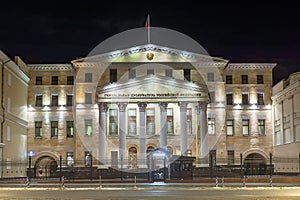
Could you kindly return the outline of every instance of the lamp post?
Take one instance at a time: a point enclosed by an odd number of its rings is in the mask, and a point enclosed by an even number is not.
[[[32,167],[31,169],[32,161],[32,157],[36,155],[35,152],[31,151],[27,153],[28,159],[28,169],[27,176],[30,177],[31,177],[32,173],[32,169],[31,171]]]

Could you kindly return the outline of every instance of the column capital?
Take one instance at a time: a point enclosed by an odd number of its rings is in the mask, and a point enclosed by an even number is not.
[[[202,102],[198,102],[199,111],[200,110],[206,110],[207,108],[207,104]]]
[[[167,108],[168,104],[167,102],[160,102],[159,104],[158,102],[160,109],[161,112],[165,112]]]
[[[117,104],[119,108],[120,113],[121,112],[125,112],[126,108],[128,103],[117,103]]]
[[[147,105],[147,103],[143,102],[139,102],[138,105],[140,113],[141,112],[145,112]]]
[[[179,108],[180,106],[180,111],[186,111],[187,109],[188,102],[178,102]]]
[[[97,102],[99,109],[99,111],[102,112],[107,112],[108,108],[107,103],[103,102],[99,102],[98,104]]]

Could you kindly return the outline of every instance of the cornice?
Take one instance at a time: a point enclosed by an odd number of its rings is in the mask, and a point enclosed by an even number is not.
[[[74,69],[71,64],[28,64],[29,70],[40,71],[61,71],[74,70]]]

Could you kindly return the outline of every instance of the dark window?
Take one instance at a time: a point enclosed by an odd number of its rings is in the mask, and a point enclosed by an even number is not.
[[[207,81],[209,82],[213,82],[214,80],[214,73],[213,72],[209,72],[208,74],[207,72]]]
[[[228,156],[227,154],[228,158],[228,165],[234,165],[234,150],[228,150],[227,152]]]
[[[226,94],[226,97],[227,105],[233,105],[233,94]]]
[[[216,164],[216,150],[210,150],[209,154],[210,162],[210,166],[215,166]]]
[[[189,69],[184,69],[184,79],[188,81],[191,81],[191,70]]]
[[[73,137],[74,135],[74,122],[72,121],[68,121],[66,122],[67,128],[67,137]]]
[[[58,135],[58,121],[51,121],[51,135],[52,139],[53,137],[57,137]]]
[[[67,95],[67,103],[66,101],[67,106],[72,106],[73,104],[73,95]]]
[[[51,105],[54,106],[58,106],[58,95],[52,95],[51,98]]]
[[[226,75],[226,84],[232,84],[232,75]]]
[[[264,105],[264,95],[262,93],[258,93],[257,96],[257,104],[260,105]]]
[[[35,124],[35,137],[37,138],[41,138],[42,136],[42,121],[36,121]]]
[[[58,76],[52,76],[52,80],[51,84],[54,85],[58,85]]]
[[[244,93],[243,95],[242,93],[242,105],[249,105],[249,97],[248,93]]]
[[[131,79],[136,78],[136,69],[129,69],[129,79]]]
[[[40,95],[36,96],[36,106],[42,106],[43,104],[43,95]]]
[[[165,75],[168,77],[172,77],[173,75],[173,70],[171,69],[166,69],[165,71]]]
[[[257,84],[263,84],[264,83],[263,76],[264,75],[257,75]]]
[[[113,82],[117,82],[117,69],[110,69],[110,82],[112,83]]]
[[[92,73],[85,73],[85,82],[92,82],[93,80]]]
[[[248,84],[248,75],[243,75],[241,76],[242,80],[242,84]]]
[[[213,91],[214,92],[209,92],[210,103],[215,103],[215,92]]]
[[[67,76],[67,85],[74,85],[74,76]]]
[[[42,76],[36,76],[36,85],[42,85]]]
[[[85,104],[92,104],[92,93],[85,93]]]
[[[154,69],[147,69],[147,75],[154,75]]]
[[[258,120],[258,134],[261,135],[265,135],[265,120]]]

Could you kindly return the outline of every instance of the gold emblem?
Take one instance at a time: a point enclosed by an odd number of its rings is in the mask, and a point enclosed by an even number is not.
[[[152,60],[154,58],[154,54],[152,53],[147,53],[146,56],[148,60]]]

